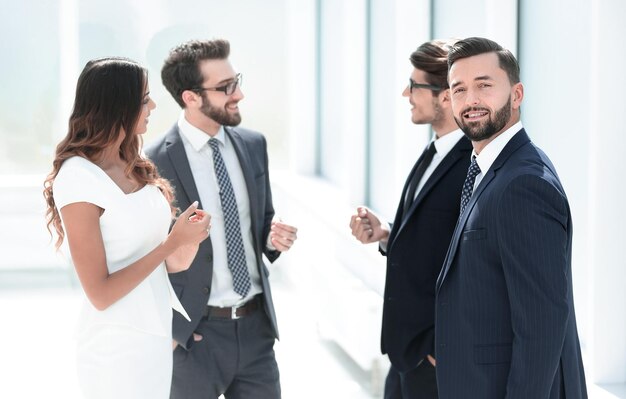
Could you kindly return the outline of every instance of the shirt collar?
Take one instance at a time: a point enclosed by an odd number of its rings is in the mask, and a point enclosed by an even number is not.
[[[204,146],[207,145],[208,141],[211,137],[206,133],[191,124],[185,117],[184,111],[182,111],[180,115],[177,123],[179,131],[188,141],[194,149],[196,151],[201,151]],[[225,134],[224,127],[220,126],[218,133],[214,136],[223,146],[225,142]]]
[[[484,147],[480,154],[476,154],[475,150],[472,151],[472,156],[476,156],[476,160],[483,176],[487,172],[503,149],[513,136],[523,128],[521,121],[519,121],[508,129],[499,135]]]
[[[445,156],[458,142],[464,135],[461,129],[458,129],[446,134],[439,138],[434,141],[434,144],[437,151],[437,154],[441,156]]]

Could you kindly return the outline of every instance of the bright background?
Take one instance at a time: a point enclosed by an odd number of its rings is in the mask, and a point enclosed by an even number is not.
[[[374,245],[361,247],[349,234],[348,223],[353,208],[365,203],[391,219],[407,172],[431,135],[428,127],[411,125],[408,100],[400,96],[412,68],[407,57],[419,44],[432,38],[489,36],[514,52],[520,61],[525,92],[522,120],[532,139],[551,156],[568,194],[574,220],[574,283],[577,317],[592,398],[626,398],[626,265],[624,259],[626,215],[622,210],[626,179],[625,140],[622,117],[626,104],[626,48],[621,40],[626,34],[626,3],[622,0],[359,0],[186,0],[98,0],[0,1],[0,219],[0,314],[4,319],[0,339],[8,350],[0,357],[1,397],[72,397],[76,392],[71,350],[72,323],[82,294],[71,269],[53,250],[43,224],[42,181],[49,170],[55,145],[65,133],[77,76],[87,60],[110,54],[131,57],[149,68],[152,95],[157,103],[145,141],[151,141],[174,123],[180,110],[160,83],[160,66],[170,47],[193,38],[226,38],[231,41],[233,66],[244,75],[243,125],[264,132],[268,138],[276,208],[279,214],[300,228],[298,244],[275,264],[272,276],[283,339],[277,346],[286,398],[325,397],[370,397],[378,397],[387,362],[378,352],[384,264]],[[321,381],[312,376],[324,371]]]

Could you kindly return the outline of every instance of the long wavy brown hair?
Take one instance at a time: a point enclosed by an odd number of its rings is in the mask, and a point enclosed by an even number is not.
[[[52,226],[58,237],[54,246],[58,249],[63,242],[65,234],[59,213],[54,200],[53,183],[64,161],[74,156],[79,156],[95,162],[104,150],[115,144],[121,135],[125,135],[118,152],[120,156],[127,164],[125,171],[126,175],[133,178],[142,186],[148,184],[156,185],[163,193],[169,202],[173,215],[175,210],[173,206],[173,191],[168,181],[160,177],[154,164],[140,155],[142,139],[135,131],[142,109],[147,81],[147,70],[130,59],[118,57],[110,57],[88,61],[78,79],[73,110],[69,120],[68,132],[64,139],[57,145],[52,169],[44,182],[43,194],[47,203],[46,226],[52,237]]]

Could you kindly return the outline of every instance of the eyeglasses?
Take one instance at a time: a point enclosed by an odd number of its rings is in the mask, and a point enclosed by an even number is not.
[[[209,91],[220,91],[227,95],[232,95],[235,91],[238,86],[240,87],[242,83],[242,78],[241,73],[236,75],[235,80],[226,84],[222,86],[209,88],[200,87],[194,88],[188,89],[196,92]]]
[[[422,88],[437,91],[443,90],[443,88],[439,86],[435,85],[419,83],[414,82],[410,77],[409,80],[409,85],[408,85],[410,93],[412,93],[413,88]]]

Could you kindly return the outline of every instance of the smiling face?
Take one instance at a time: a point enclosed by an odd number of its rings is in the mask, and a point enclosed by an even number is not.
[[[224,91],[205,90],[198,94],[200,101],[198,109],[203,116],[210,122],[216,126],[222,125],[227,126],[237,126],[241,121],[241,116],[239,110],[238,103],[245,97],[238,85],[234,92],[228,96]],[[206,60],[201,62],[200,67],[201,72],[204,79],[201,88],[214,88],[223,86],[237,80],[237,75],[229,61],[226,59],[218,59],[214,60]]]
[[[144,134],[147,130],[148,118],[151,112],[156,106],[155,102],[150,97],[149,85],[146,83],[146,89],[142,101],[142,105],[141,112],[138,119],[136,124],[134,134]]]
[[[512,85],[506,72],[500,66],[497,53],[491,52],[456,60],[450,68],[449,77],[453,113],[457,123],[471,141],[472,140],[477,151],[483,148],[492,140],[519,120],[519,110],[523,96],[523,88],[521,82]]]
[[[411,107],[411,119],[414,124],[436,124],[443,118],[441,106],[440,107],[438,93],[433,93],[433,89],[421,87],[411,88],[407,85],[402,94],[403,96],[408,97]],[[410,78],[415,83],[428,85],[427,76],[425,71],[414,68]]]

